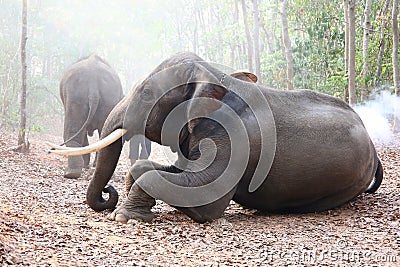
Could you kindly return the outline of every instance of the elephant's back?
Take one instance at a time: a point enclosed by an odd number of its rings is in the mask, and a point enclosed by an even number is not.
[[[90,90],[93,94],[93,91],[98,92],[100,99],[109,100],[115,105],[123,96],[122,86],[119,78],[116,72],[103,60],[97,56],[91,56],[72,65],[66,70],[60,83],[60,93],[66,97],[69,97],[73,99],[82,98],[89,95]]]

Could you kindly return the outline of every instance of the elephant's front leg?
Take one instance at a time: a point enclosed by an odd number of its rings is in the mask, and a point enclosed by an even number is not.
[[[159,164],[149,160],[137,160],[136,162],[130,169],[126,174],[125,179],[125,193],[127,197],[132,187],[132,186],[137,179],[143,174],[151,170],[167,170],[167,169],[172,172],[176,172],[180,171],[178,170],[173,166],[167,166]]]
[[[88,154],[82,155],[83,159],[83,168],[88,169],[89,169],[90,159],[90,153]],[[85,133],[84,137],[84,141],[82,145],[84,147],[89,145],[88,138],[88,137]]]
[[[146,221],[151,221],[154,216],[150,209],[155,205],[155,199],[150,196],[145,192],[141,189],[135,181],[141,177],[145,172],[152,170],[159,170],[175,172],[181,171],[173,166],[166,166],[153,162],[149,160],[139,160],[133,165],[127,173],[125,178],[126,194],[127,198],[124,202],[122,206],[115,210],[109,217],[112,221],[113,220],[125,223],[130,219],[136,219]]]
[[[152,213],[151,209],[156,203],[154,198],[150,196],[145,192],[135,183],[134,183],[130,190],[126,200],[124,201],[123,205],[118,208],[110,214],[109,219],[124,223],[126,223],[131,219],[141,220],[146,222],[150,222],[154,218],[154,214]]]

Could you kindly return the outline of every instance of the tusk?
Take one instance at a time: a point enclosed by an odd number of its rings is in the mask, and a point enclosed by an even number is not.
[[[68,149],[68,147],[64,146],[59,146],[61,145],[54,144],[50,142],[46,142],[48,141],[44,142],[46,145],[52,147],[50,148],[61,150]]]
[[[98,151],[103,148],[111,144],[123,136],[127,131],[126,129],[117,129],[103,139],[93,144],[83,147],[62,147],[62,149],[53,150],[49,150],[50,153],[53,153],[68,156],[75,156],[87,154]]]

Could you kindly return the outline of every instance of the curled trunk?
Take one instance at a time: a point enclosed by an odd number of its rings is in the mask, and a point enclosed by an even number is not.
[[[114,209],[118,201],[118,192],[111,186],[106,187],[106,186],[113,174],[117,165],[122,149],[124,140],[127,140],[121,134],[118,139],[100,150],[97,155],[97,165],[93,176],[88,187],[86,197],[87,203],[93,210],[98,211],[109,209]],[[100,138],[105,139],[114,133],[116,129],[122,129],[122,123],[126,110],[124,106],[124,100],[122,100],[111,112],[105,121]],[[107,200],[103,198],[102,192],[110,194]]]
[[[106,186],[113,174],[117,164],[122,148],[123,142],[121,137],[118,140],[106,147],[99,151],[98,156],[98,162],[107,162],[107,164],[98,164],[95,171],[94,175],[88,187],[86,197],[87,203],[92,209],[96,211],[100,211],[108,209],[114,209],[118,201],[118,194],[116,190],[111,186],[106,187]],[[102,192],[110,194],[107,200],[102,197]]]

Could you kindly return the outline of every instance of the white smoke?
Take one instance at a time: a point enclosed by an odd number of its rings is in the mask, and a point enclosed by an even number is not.
[[[394,140],[395,136],[393,132],[393,120],[396,115],[400,120],[400,97],[397,97],[393,94],[387,91],[381,91],[378,93],[373,95],[372,99],[362,104],[357,105],[352,108],[358,113],[362,120],[372,140],[376,144],[390,144]]]

